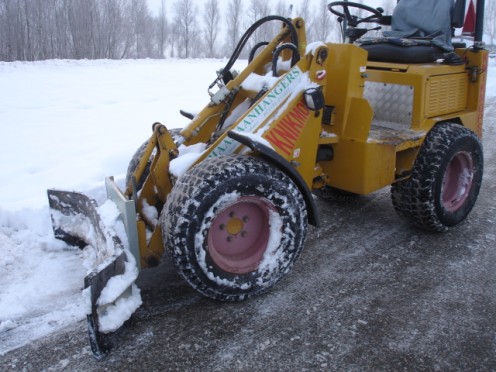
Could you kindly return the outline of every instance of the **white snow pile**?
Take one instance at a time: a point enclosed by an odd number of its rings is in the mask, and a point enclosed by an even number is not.
[[[142,303],[139,289],[134,283],[138,276],[138,271],[135,259],[129,250],[129,245],[123,222],[119,218],[119,211],[116,205],[108,199],[97,210],[102,222],[101,227],[104,237],[96,236],[94,229],[90,229],[89,241],[95,243],[84,248],[83,253],[85,258],[83,264],[86,268],[89,275],[91,271],[99,272],[124,251],[126,256],[126,261],[124,265],[124,273],[111,277],[96,302],[99,307],[99,331],[106,333],[115,331],[127,320]],[[85,288],[84,293],[86,313],[91,313],[91,305],[90,288]],[[113,240],[114,235],[118,237],[123,246],[116,245]],[[99,244],[97,251],[95,244]]]
[[[179,153],[177,158],[173,159],[170,163],[169,168],[169,172],[176,177],[180,177],[182,175],[200,158],[204,151],[206,147],[206,143],[199,143],[192,145],[188,146],[184,145],[180,145],[178,148]]]
[[[52,61],[0,63],[0,126],[2,130],[0,145],[2,149],[0,183],[0,355],[8,351],[79,321],[84,321],[87,307],[81,293],[86,270],[84,264],[91,266],[91,255],[54,238],[51,225],[46,190],[50,188],[83,191],[102,205],[105,199],[104,176],[114,175],[121,188],[129,161],[135,151],[152,133],[151,124],[158,121],[170,128],[184,127],[188,121],[178,113],[180,109],[197,113],[209,100],[206,88],[216,76],[215,72],[227,62],[219,60],[163,60],[85,61],[51,60]],[[129,306],[137,306],[138,300]],[[106,216],[113,218],[111,211]],[[126,316],[121,314],[112,319]]]
[[[225,66],[225,60],[170,60],[80,61],[58,60],[53,61],[0,63],[0,146],[2,153],[0,160],[0,284],[0,355],[31,341],[85,319],[86,308],[84,298],[81,294],[85,273],[83,252],[54,238],[48,208],[46,190],[50,188],[83,191],[103,205],[105,198],[103,182],[105,176],[114,175],[121,187],[130,158],[135,151],[151,134],[151,125],[158,121],[170,128],[184,127],[188,121],[179,114],[180,109],[197,113],[209,100],[206,89],[216,76],[215,71]],[[490,61],[487,97],[496,97],[495,60]],[[135,292],[130,306],[139,306]],[[194,149],[189,156],[198,156],[202,150]],[[184,162],[180,168],[176,171],[179,176],[184,171]],[[242,62],[234,68],[241,69],[246,62]],[[115,319],[124,318],[126,314],[118,314]],[[112,322],[108,322],[108,329],[112,329]]]
[[[136,310],[142,303],[139,289],[134,283],[138,275],[138,271],[135,259],[127,249],[126,252],[127,261],[125,265],[124,273],[110,278],[97,301],[99,308],[99,331],[106,333],[116,331]],[[89,289],[85,289],[86,304],[91,304]]]

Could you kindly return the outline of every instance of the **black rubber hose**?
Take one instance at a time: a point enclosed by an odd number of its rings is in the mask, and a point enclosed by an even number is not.
[[[262,18],[253,24],[245,33],[241,38],[228,62],[220,75],[224,74],[224,72],[230,71],[235,62],[238,58],[242,50],[250,37],[256,29],[265,23],[271,21],[280,21],[284,23],[289,29],[291,33],[291,43],[298,46],[298,38],[297,33],[295,28],[289,19],[281,16],[272,15]]]
[[[290,49],[293,53],[292,58],[292,62],[291,66],[292,66],[299,61],[300,57],[300,55],[297,46],[288,42],[277,47],[275,51],[274,52],[272,60],[272,68],[273,76],[277,78],[277,64],[279,56],[283,50],[288,49]]]
[[[255,45],[250,52],[249,56],[248,63],[251,63],[252,62],[254,58],[256,53],[260,47],[265,46],[269,44],[269,42],[263,41],[264,42],[260,42]]]

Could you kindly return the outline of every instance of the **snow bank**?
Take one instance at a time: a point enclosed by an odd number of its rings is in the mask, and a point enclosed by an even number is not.
[[[171,128],[183,127],[188,121],[178,113],[181,108],[196,113],[210,100],[206,88],[216,76],[215,71],[224,66],[225,60],[158,60],[88,61],[50,60],[52,61],[0,63],[0,119],[2,156],[0,160],[0,286],[0,354],[86,318],[86,305],[81,292],[86,271],[83,252],[53,238],[45,189],[52,188],[83,191],[100,203],[105,200],[104,177],[113,174],[121,187],[130,157],[143,141],[151,135],[151,125],[158,120]]]
[[[13,212],[0,209],[0,355],[9,350],[62,328],[85,317],[85,307],[81,292],[85,270],[82,264],[82,252],[77,248],[70,247],[53,237],[48,207],[37,210],[24,210]]]

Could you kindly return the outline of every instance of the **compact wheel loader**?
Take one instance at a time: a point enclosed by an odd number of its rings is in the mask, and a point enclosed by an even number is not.
[[[318,225],[317,194],[336,192],[367,194],[390,185],[394,209],[413,224],[425,230],[442,232],[462,222],[470,212],[477,198],[483,174],[482,125],[488,54],[480,42],[483,2],[479,0],[477,10],[479,32],[472,47],[457,46],[453,53],[441,53],[435,46],[393,41],[389,47],[378,42],[360,45],[354,42],[368,30],[357,27],[364,22],[388,23],[380,10],[356,3],[337,1],[327,7],[347,23],[346,36],[351,43],[338,44],[318,42],[307,44],[304,20],[272,16],[263,18],[248,29],[231,57],[209,88],[210,100],[198,115],[184,114],[191,120],[183,129],[169,131],[163,123],[153,123],[151,135],[138,150],[129,165],[125,190],[120,190],[111,177],[106,179],[108,196],[117,206],[126,231],[126,239],[120,239],[113,228],[105,223],[95,202],[80,193],[48,190],[55,236],[80,247],[90,245],[98,257],[94,269],[85,279],[85,292],[91,305],[88,314],[90,341],[95,357],[102,358],[110,347],[109,337],[140,305],[139,291],[133,283],[141,269],[157,265],[167,248],[176,271],[194,288],[210,298],[226,301],[240,301],[263,293],[280,280],[290,269],[303,249],[308,224]],[[279,22],[283,27],[271,41],[255,45],[245,69],[238,73],[231,69],[252,33],[267,22]],[[396,60],[403,52],[418,59],[415,47],[428,52],[427,61]],[[353,8],[359,8],[365,16],[352,15]]]

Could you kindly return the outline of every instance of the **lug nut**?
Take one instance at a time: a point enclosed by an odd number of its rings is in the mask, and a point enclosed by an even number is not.
[[[241,236],[243,237],[247,237],[248,236],[248,232],[246,231],[242,231]]]

